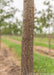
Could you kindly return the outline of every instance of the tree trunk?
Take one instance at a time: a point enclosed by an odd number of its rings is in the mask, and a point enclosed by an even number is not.
[[[0,30],[0,51],[1,49],[1,28]]]
[[[34,22],[34,0],[24,0],[24,11],[23,15],[24,13],[23,18],[23,27],[22,40],[22,54],[21,67],[22,65],[21,71],[21,75],[34,75],[32,74],[33,72],[33,36]]]

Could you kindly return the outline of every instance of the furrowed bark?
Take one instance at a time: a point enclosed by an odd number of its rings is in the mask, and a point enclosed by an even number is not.
[[[1,28],[0,30],[0,51],[1,49]]]
[[[24,0],[24,9],[23,22],[23,26],[22,39],[22,54],[21,67],[22,65],[21,71],[21,75],[33,75],[33,35],[34,21],[34,0]]]

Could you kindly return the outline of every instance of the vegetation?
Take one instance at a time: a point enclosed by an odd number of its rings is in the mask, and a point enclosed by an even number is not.
[[[8,24],[6,20],[10,21],[9,20],[12,17],[13,17],[16,11],[16,9],[15,10],[13,6],[10,6],[10,3],[14,2],[12,0],[6,1],[6,0],[0,0],[0,3],[1,3],[1,8],[0,8],[0,49],[1,49],[1,33],[2,31],[1,31],[3,27],[4,27],[5,30],[6,30],[6,27]],[[4,31],[4,33],[7,33]],[[7,8],[8,8],[8,9]],[[7,10],[6,9],[7,9]]]
[[[39,73],[53,73],[54,71],[54,59],[52,59],[46,56],[38,54],[34,52],[33,56],[34,54],[34,62],[33,60],[34,64],[34,72]],[[16,53],[18,57],[21,57],[21,45],[17,44],[7,40],[3,39],[2,38],[2,42],[3,42],[7,45],[9,46],[7,47],[13,48],[13,49]]]
[[[45,47],[49,48],[49,39],[47,38],[34,38],[34,45],[42,46]],[[13,39],[18,41],[22,41],[22,39],[19,35],[18,37],[14,36],[9,36],[6,38]],[[52,39],[51,44],[51,49],[54,49],[54,39]]]
[[[43,3],[45,7],[48,7],[46,9],[43,9],[41,11],[37,10],[37,8],[35,8],[35,10],[34,10],[34,34],[36,36],[36,34],[40,34],[41,33],[41,34],[47,34],[47,30],[46,29],[48,29],[49,32],[48,33],[50,33],[50,27],[52,27],[52,35],[54,31],[54,11],[53,11],[53,7],[52,4],[50,3],[50,1],[44,1],[44,3]],[[24,23],[20,20],[19,19],[16,19],[16,21],[13,23],[13,21],[11,21],[9,23],[7,22],[8,23],[4,22],[4,19],[7,19],[7,18],[12,18],[14,13],[15,14],[16,9],[13,7],[10,8],[10,11],[8,12],[8,11],[6,12],[6,10],[4,11],[4,9],[2,9],[0,10],[1,13],[5,13],[6,14],[6,16],[3,15],[3,21],[1,21],[2,22],[2,25],[1,26],[3,25],[3,28],[2,28],[2,34],[5,34],[5,35],[22,35],[22,24]],[[6,3],[6,4],[9,4],[9,3]],[[11,12],[14,12],[11,14]],[[46,14],[46,13],[48,13]],[[49,21],[51,21],[49,22]],[[43,30],[43,29],[45,29]],[[11,2],[11,1],[10,1]],[[5,7],[6,7],[6,6]],[[39,15],[39,16],[38,16]],[[2,16],[1,16],[2,17]],[[1,19],[2,20],[2,19]],[[44,31],[45,30],[45,31]]]
[[[54,59],[51,58],[43,55],[41,55],[35,52],[33,52],[33,44],[39,46],[48,48],[48,47],[52,49],[54,49],[54,14],[53,7],[50,1],[46,0],[48,1],[44,1],[43,5],[44,3],[44,6],[48,7],[45,9],[43,9],[39,11],[39,9],[38,11],[36,7],[34,10],[34,0],[24,0],[24,6],[23,19],[23,23],[19,18],[18,20],[15,16],[17,10],[19,13],[19,10],[15,8],[13,4],[13,0],[0,0],[1,7],[0,10],[0,50],[1,48],[1,34],[6,36],[6,35],[10,36],[6,38],[8,38],[20,41],[21,42],[22,40],[22,46],[16,43],[14,43],[3,38],[2,37],[2,42],[3,42],[7,45],[8,45],[9,48],[13,48],[14,51],[19,58],[22,58],[20,59],[21,61],[21,75],[32,75],[29,73],[33,73],[33,71],[37,73],[53,73],[54,71]],[[34,40],[34,44],[33,41],[33,35],[35,36]],[[50,49],[49,48],[49,51],[50,53]],[[52,28],[52,30],[50,29]],[[33,32],[34,30],[34,34]],[[22,35],[22,39],[21,37]],[[51,38],[52,36],[52,40]],[[51,43],[51,47],[50,45]],[[34,61],[33,59],[34,57]],[[51,33],[50,31],[51,30]]]
[[[50,31],[50,27],[52,27],[54,29],[54,25],[52,24],[54,24],[53,19],[54,21],[54,14],[53,7],[49,0],[48,1],[44,1],[44,3],[43,3],[45,7],[48,7],[46,9],[42,9],[42,11],[37,11],[37,8],[35,11],[35,17],[34,21],[35,25],[34,29],[36,30],[36,35],[38,32],[38,34],[42,33],[46,33],[47,35],[46,31],[43,31],[44,28],[47,29],[49,28],[48,32],[49,31],[50,34],[51,32]],[[53,33],[54,31],[53,29]]]

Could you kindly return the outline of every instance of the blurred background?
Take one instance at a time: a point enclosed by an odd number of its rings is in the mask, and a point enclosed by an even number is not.
[[[45,43],[46,44],[50,44],[50,40],[51,41],[53,45],[54,41],[54,39],[53,41],[54,35],[54,9],[53,11],[54,5],[54,0],[46,0],[48,1],[44,0],[38,0],[40,1],[36,0],[34,2],[35,5],[33,6],[35,6],[34,11],[34,36],[36,41],[40,42],[40,41]],[[2,34],[2,36],[20,36],[21,37],[22,36],[22,32],[23,18],[23,0],[18,1],[20,0],[0,0],[0,39]]]
[[[34,42],[33,46],[34,44],[34,50],[33,48],[34,52],[34,72],[39,73],[53,73],[54,71],[54,0],[34,0]],[[9,58],[10,57],[11,61],[10,59],[11,62],[10,63],[12,62],[12,65],[14,66],[14,62],[15,63],[17,62],[16,61],[12,61],[12,60],[10,56],[10,53],[12,57],[13,56],[13,58],[13,60],[16,55],[17,60],[18,61],[17,65],[20,65],[21,68],[21,48],[22,34],[23,18],[23,4],[24,6],[23,1],[25,0],[0,0],[0,51],[1,49],[0,53],[0,55],[1,53],[0,58],[2,58],[2,62],[4,57],[5,63],[5,64],[10,62],[9,61],[8,57]],[[13,55],[13,52],[16,53],[14,56]],[[3,46],[3,50],[1,46],[1,44]],[[7,64],[7,67],[8,65],[12,66],[9,64]],[[8,66],[8,71],[9,70],[10,66],[9,68]],[[17,67],[14,67],[13,68],[15,69]],[[16,71],[16,70],[13,70],[13,72]],[[12,70],[12,69],[10,70],[11,72]],[[4,67],[0,68],[1,69]],[[19,70],[18,68],[17,71]],[[6,60],[7,58],[7,62]],[[6,64],[5,66],[6,68]],[[13,73],[11,74],[13,75]],[[2,75],[4,75],[3,73]],[[16,64],[15,65],[16,66]]]

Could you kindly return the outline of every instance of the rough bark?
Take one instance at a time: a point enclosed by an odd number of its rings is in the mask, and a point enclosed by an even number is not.
[[[32,74],[33,72],[33,35],[34,21],[34,0],[24,0],[24,10],[23,14],[24,12],[23,19],[23,27],[22,40],[22,58],[21,62],[22,60],[21,64],[22,68],[21,69],[21,75],[34,75]]]
[[[1,49],[1,28],[0,30],[0,51]]]

